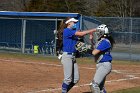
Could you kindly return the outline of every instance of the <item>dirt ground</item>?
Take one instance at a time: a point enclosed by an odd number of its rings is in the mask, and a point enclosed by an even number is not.
[[[25,60],[21,59],[9,58],[0,58],[0,93],[61,93],[61,85],[63,78],[63,71],[62,66],[60,62],[43,62]],[[140,86],[140,66],[138,65],[121,65],[113,64],[113,69],[109,76],[107,77],[106,84],[105,83],[107,91],[110,92],[117,90],[129,88],[133,87]],[[72,89],[71,89],[69,93],[90,93],[89,83],[90,83],[92,79],[95,72],[95,65],[86,64],[81,64],[79,65],[80,75],[80,80],[78,84]]]

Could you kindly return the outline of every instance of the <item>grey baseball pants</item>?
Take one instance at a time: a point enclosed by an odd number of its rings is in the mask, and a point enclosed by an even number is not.
[[[61,62],[63,66],[64,76],[64,83],[68,84],[68,86],[71,82],[76,83],[79,81],[79,73],[78,66],[76,62],[75,56],[74,55],[70,55],[66,52],[63,52]]]
[[[94,87],[99,87],[100,90],[102,90],[104,86],[106,78],[106,76],[110,73],[112,68],[112,64],[109,62],[105,62],[101,63],[98,63],[96,66],[96,70],[93,80],[93,87],[96,86]]]

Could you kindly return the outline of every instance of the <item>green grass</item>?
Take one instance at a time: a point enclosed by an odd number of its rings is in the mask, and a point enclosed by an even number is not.
[[[92,57],[84,57],[82,58],[78,58],[76,59],[78,64],[95,64],[94,58]]]
[[[46,61],[53,62],[58,62],[59,61],[57,57],[52,56],[48,56],[35,54],[28,54],[14,53],[0,53],[0,58],[15,58],[25,60],[33,60],[40,61],[44,61],[48,62]]]
[[[31,60],[35,61],[33,60],[40,61],[44,61],[49,62],[47,61],[52,62],[60,62],[60,60],[57,60],[59,59],[55,56],[56,57],[52,56],[43,55],[33,54],[28,54],[14,53],[7,53],[3,52],[5,53],[1,52],[0,53],[0,58],[15,58],[25,60]],[[79,64],[95,64],[94,58],[92,57],[84,57],[82,58],[77,58],[78,65]],[[117,60],[113,60],[113,62],[111,63],[116,64],[127,65],[131,64],[129,65],[134,64],[138,64],[139,66],[140,62],[136,61],[137,62],[132,61],[134,62],[130,61],[125,61]]]
[[[110,93],[140,93],[140,87],[136,87],[136,88],[125,89],[113,92]]]
[[[140,65],[140,61],[133,61],[129,60],[131,61],[127,60],[113,60],[112,63],[114,64],[127,65]],[[94,58],[92,57],[85,57],[83,58],[77,58],[77,62],[80,64],[95,64]]]
[[[0,58],[6,58],[4,59],[10,58],[14,58],[24,60],[31,60],[35,61],[33,60],[40,61],[44,61],[49,62],[47,61],[52,62],[60,62],[60,60],[56,57],[58,56],[50,56],[44,55],[32,54],[28,54],[14,53],[7,53],[3,52],[5,53],[0,52]],[[95,63],[94,60],[94,58],[93,57],[89,58],[86,57],[82,58],[77,58],[78,65],[79,64],[91,64]]]
[[[116,52],[120,53],[121,52],[126,53],[139,54],[140,54],[140,50],[137,48],[130,48],[132,49],[126,48],[115,48],[117,49],[113,49],[112,52]]]
[[[127,65],[140,65],[140,61],[134,61],[122,60],[113,60],[112,63],[114,64]]]

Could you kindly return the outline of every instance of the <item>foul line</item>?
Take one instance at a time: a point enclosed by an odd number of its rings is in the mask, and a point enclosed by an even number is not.
[[[52,64],[40,62],[36,63],[38,62],[31,62],[27,61],[29,62],[22,61],[16,60],[18,61],[4,59],[0,59],[0,61],[4,61],[8,62],[19,63],[32,64],[34,64],[45,65],[52,66],[61,67],[63,65]],[[80,67],[78,68],[89,69],[94,69],[96,68],[86,67]]]
[[[115,80],[106,81],[106,83],[118,82],[123,81],[131,80],[138,79],[140,77],[130,76],[131,77],[127,78]],[[29,93],[34,93],[47,92],[60,91],[62,89],[60,88],[57,88],[53,89],[48,89],[44,90],[46,89],[37,91],[30,92],[26,92]],[[84,84],[82,85],[77,85],[72,88],[75,88],[88,86],[92,85],[90,84]]]

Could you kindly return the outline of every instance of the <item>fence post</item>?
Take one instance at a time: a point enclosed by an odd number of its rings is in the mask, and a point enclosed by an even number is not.
[[[133,26],[132,22],[132,18],[131,17],[129,18],[130,22],[129,30],[130,32],[130,37],[129,35],[130,39],[130,45],[129,49],[130,59],[131,62],[132,58],[132,24]]]
[[[22,19],[22,26],[21,30],[22,28],[21,37],[21,49],[22,53],[25,53],[25,39],[26,27],[26,20],[24,19]]]
[[[56,49],[57,45],[56,47],[57,43],[57,35],[58,34],[56,34],[55,35],[54,47],[54,54],[56,57]],[[57,26],[57,21],[58,21],[56,17],[55,23],[55,27],[56,33],[57,33],[57,29],[58,31]]]

